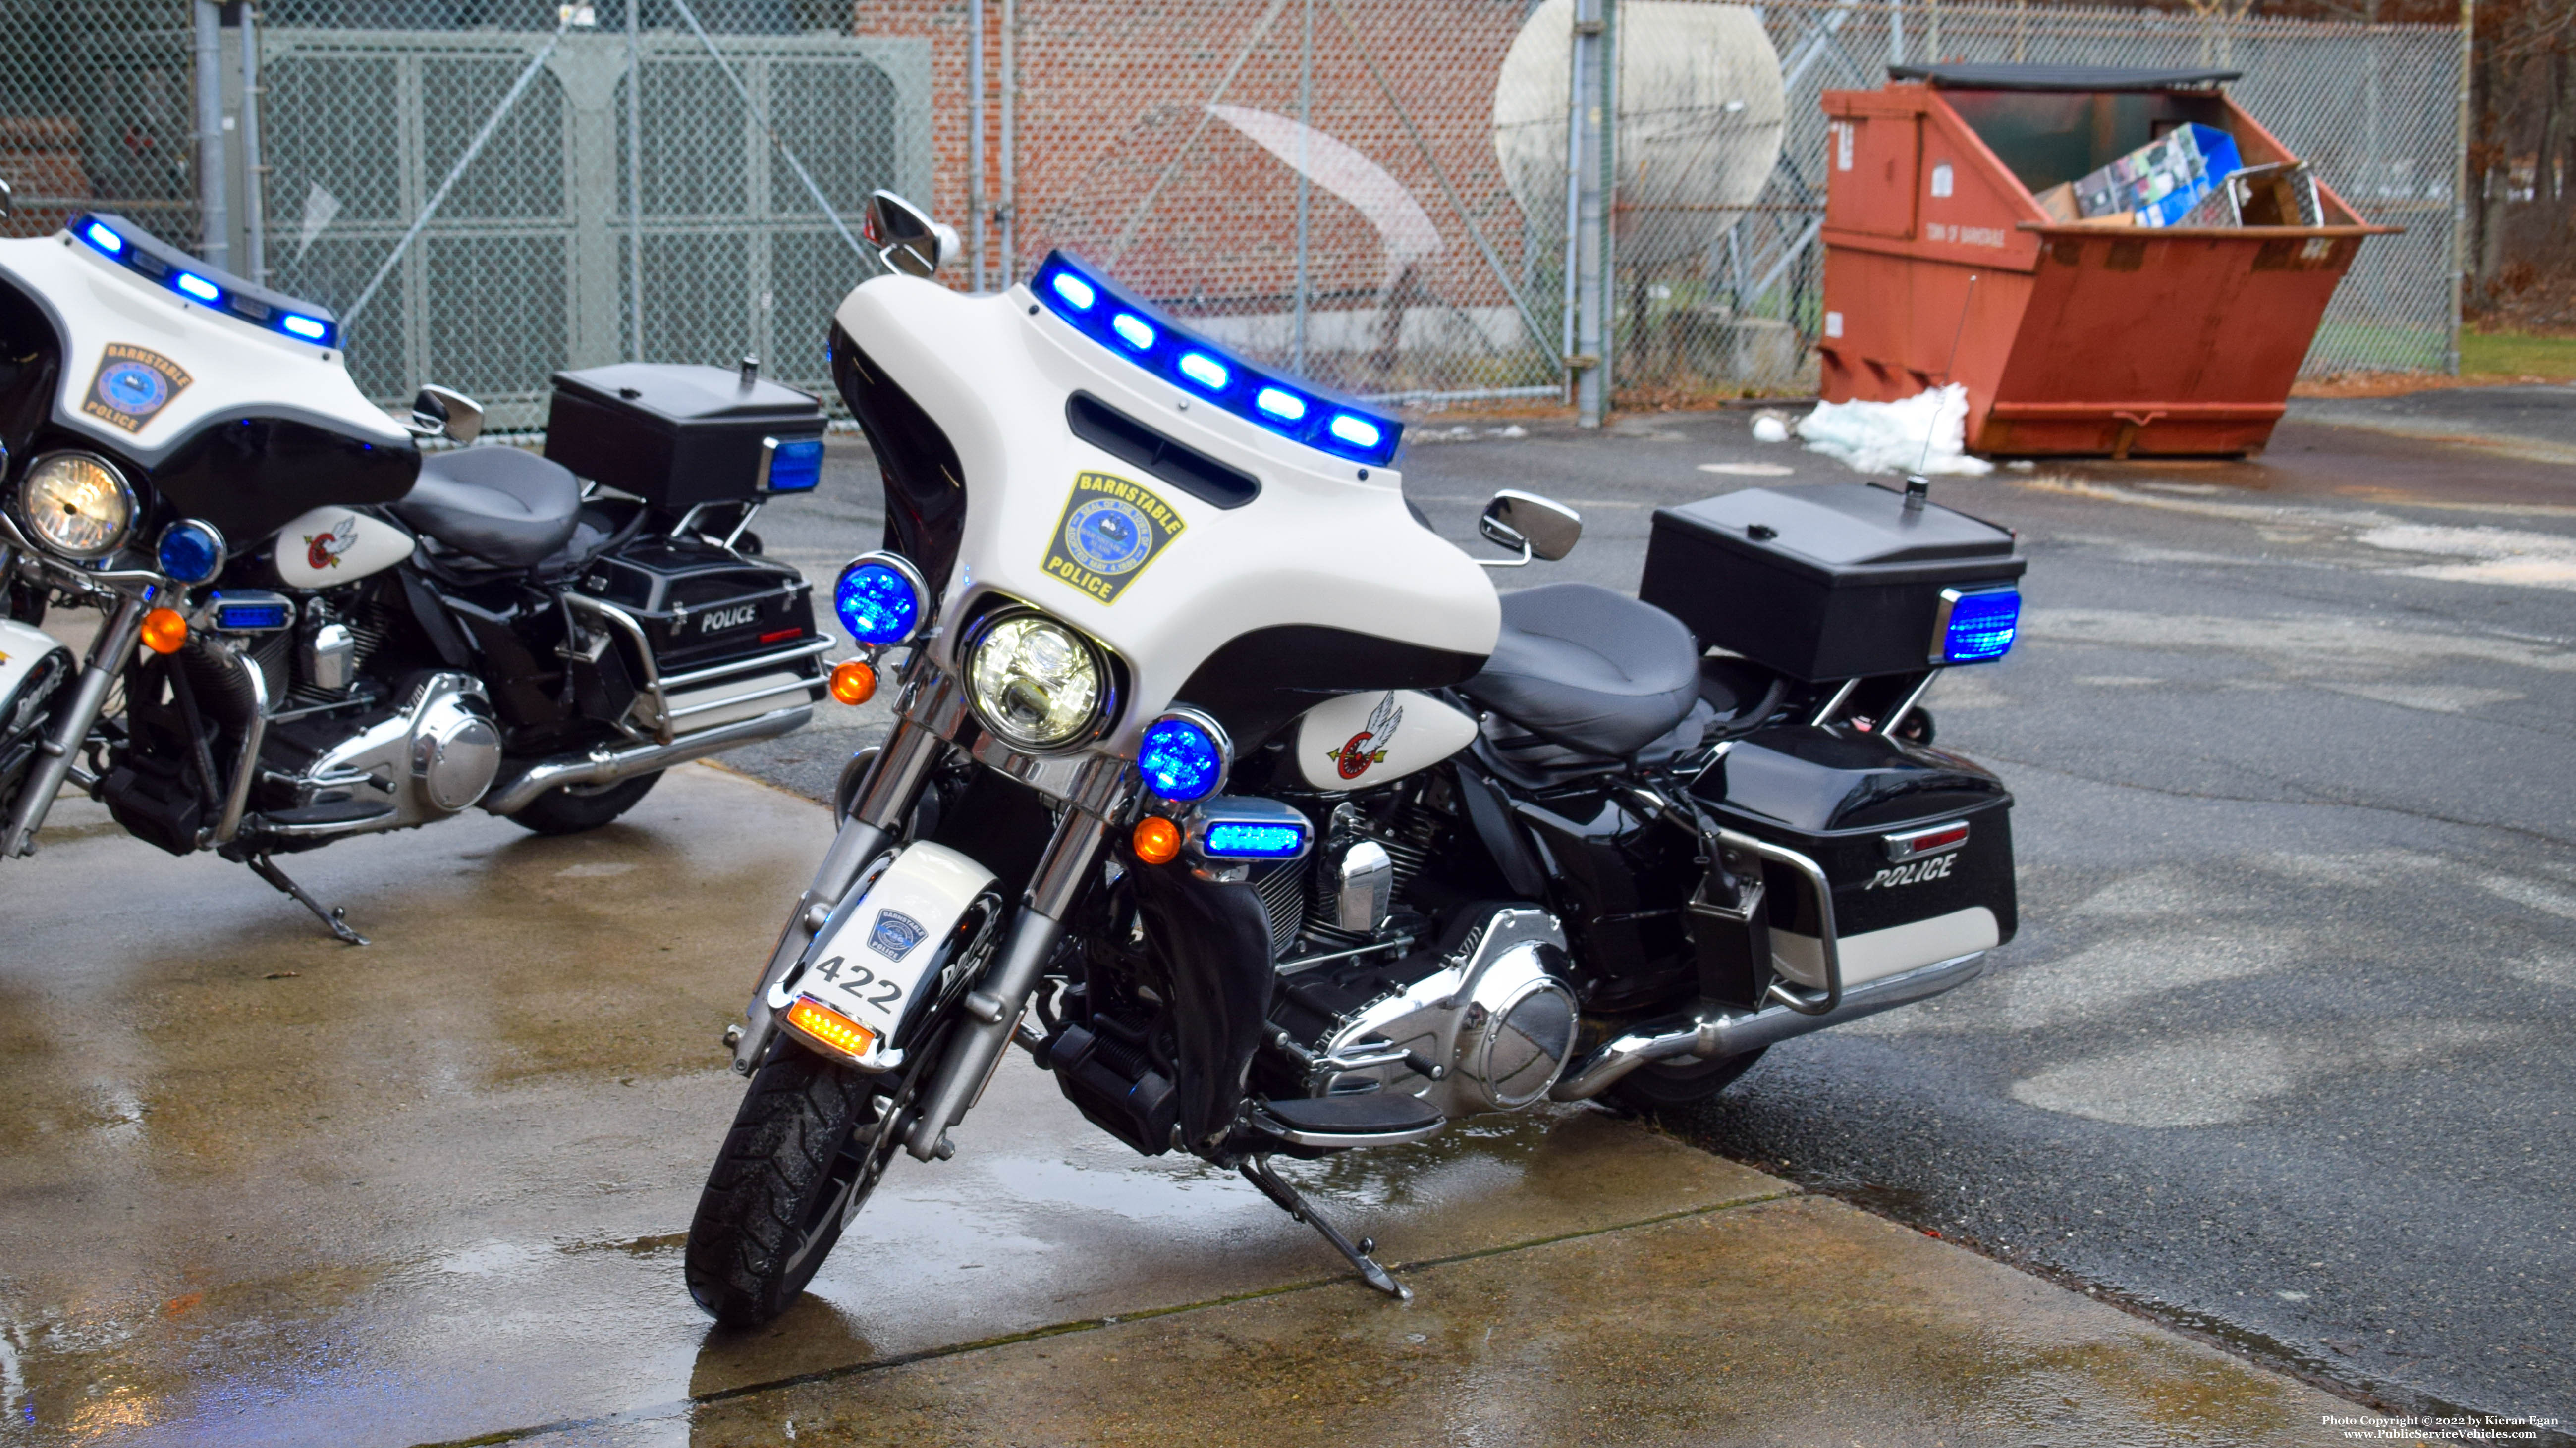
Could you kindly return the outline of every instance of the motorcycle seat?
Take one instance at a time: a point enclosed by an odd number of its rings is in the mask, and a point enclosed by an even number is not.
[[[539,563],[564,545],[575,532],[581,505],[580,484],[570,470],[530,452],[511,446],[483,446],[425,455],[412,491],[389,507],[399,520],[439,542],[491,564],[525,568]]]
[[[1456,686],[1459,692],[1541,739],[1590,756],[1625,759],[1664,735],[1690,715],[1699,698],[1700,648],[1684,624],[1658,608],[1593,585],[1566,582],[1502,595],[1502,626],[1493,652],[1480,672]]]

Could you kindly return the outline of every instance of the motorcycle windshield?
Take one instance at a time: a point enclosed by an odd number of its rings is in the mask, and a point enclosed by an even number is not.
[[[940,660],[954,671],[966,620],[997,600],[1023,602],[1082,630],[1115,655],[1129,683],[1106,744],[1127,754],[1142,723],[1176,702],[1211,711],[1246,752],[1326,696],[1365,689],[1439,687],[1472,674],[1495,644],[1500,606],[1483,569],[1412,516],[1396,469],[1379,460],[1394,440],[1347,427],[1338,452],[1252,419],[1263,400],[1253,375],[1305,403],[1304,438],[1345,415],[1371,420],[1291,381],[1248,368],[1137,307],[1079,325],[1025,285],[978,298],[910,277],[888,276],[860,285],[836,311],[833,347],[843,393],[868,431],[886,477],[890,544],[916,559],[940,596]],[[1156,334],[1140,348],[1114,330],[1120,316]],[[1060,268],[1054,257],[1037,278],[1045,286]]]
[[[117,218],[85,218],[92,240],[66,233],[0,242],[0,282],[13,304],[0,309],[9,336],[52,349],[41,379],[51,397],[0,395],[12,446],[81,446],[110,455],[138,471],[181,513],[211,521],[237,546],[255,543],[310,507],[389,502],[410,490],[419,460],[411,437],[360,393],[335,346],[326,346],[218,308],[166,282],[184,275],[220,297],[239,282],[209,268],[202,279],[165,258],[188,259]],[[156,260],[159,279],[127,263],[140,255]]]

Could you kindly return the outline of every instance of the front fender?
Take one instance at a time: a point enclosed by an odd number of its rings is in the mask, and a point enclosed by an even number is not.
[[[934,843],[917,841],[895,853],[891,862],[836,907],[797,962],[768,993],[767,1003],[783,1029],[828,1055],[874,1072],[898,1068],[932,1004],[962,982],[954,977],[967,963],[960,958],[979,932],[989,929],[997,912],[993,873],[964,853]],[[866,1048],[856,1054],[798,1028],[788,1010],[801,995],[871,1032]]]

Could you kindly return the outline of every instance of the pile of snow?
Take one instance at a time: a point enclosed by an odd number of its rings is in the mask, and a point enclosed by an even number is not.
[[[1982,475],[1991,471],[1992,464],[1964,453],[1963,440],[1968,397],[1964,385],[1952,384],[1896,402],[1820,403],[1810,415],[1796,423],[1795,430],[1810,448],[1863,473]]]

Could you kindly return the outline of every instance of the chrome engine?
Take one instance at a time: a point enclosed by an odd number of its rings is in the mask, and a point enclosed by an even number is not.
[[[342,815],[301,824],[289,818],[269,826],[273,833],[343,833],[399,828],[454,814],[476,804],[491,786],[502,764],[502,743],[483,684],[464,673],[442,672],[424,676],[401,707],[335,743],[290,780],[300,805],[310,810],[356,802],[387,805],[388,813],[356,817]]]
[[[1294,1015],[1327,1023],[1303,1054],[1308,1095],[1321,1096],[1384,1090],[1421,1097],[1451,1117],[1523,1108],[1545,1097],[1565,1068],[1575,1043],[1580,1011],[1566,980],[1570,965],[1563,934],[1554,916],[1534,906],[1501,906],[1488,910],[1471,922],[1447,949],[1422,952],[1385,964],[1320,965],[1292,975],[1284,991]]]

